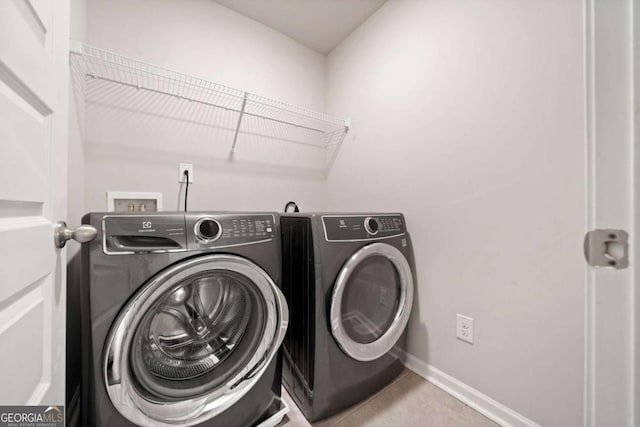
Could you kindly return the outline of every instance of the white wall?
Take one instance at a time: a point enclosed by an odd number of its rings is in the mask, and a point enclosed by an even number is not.
[[[580,426],[583,418],[584,266],[581,245],[585,223],[585,119],[582,4],[580,0],[520,2],[507,1],[391,0],[329,55],[327,64],[326,103],[329,114],[351,117],[352,126],[328,181],[328,210],[399,211],[405,212],[417,260],[417,302],[410,325],[408,351],[418,359],[441,370],[544,426]],[[455,313],[475,318],[475,342],[473,346],[455,339]]]
[[[208,0],[89,0],[87,10],[87,43],[131,57],[285,102],[324,111],[324,75],[325,57],[267,27]],[[166,120],[136,111],[119,110],[95,103],[88,103],[86,112],[85,165],[86,170],[85,211],[105,209],[105,191],[160,191],[164,193],[165,209],[177,209],[179,204],[178,163],[194,163],[195,184],[189,187],[189,210],[281,210],[287,201],[293,199],[309,210],[321,208],[316,194],[321,194],[324,183],[321,177],[301,170],[285,169],[269,163],[231,162],[226,158],[228,153],[207,127],[178,120]],[[159,111],[169,108],[156,98],[149,101]],[[290,155],[285,149],[278,157],[285,158]],[[239,157],[246,150],[251,147],[239,147]]]

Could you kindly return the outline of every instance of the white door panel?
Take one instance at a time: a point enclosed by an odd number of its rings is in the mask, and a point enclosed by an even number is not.
[[[31,10],[33,14],[35,20],[41,31],[45,34],[50,30],[52,26],[53,12],[53,8],[54,2],[50,0],[24,0],[26,4]]]
[[[0,387],[0,404],[64,404],[65,285],[66,260],[64,251],[56,249],[53,240],[53,224],[66,215],[66,156],[68,117],[68,60],[69,0],[2,0],[0,4],[0,300],[0,375],[4,386]]]
[[[28,364],[31,368],[20,373],[20,381],[13,381],[12,386],[0,388],[0,403],[5,404],[25,404],[40,387],[34,388],[34,384],[47,386],[50,378],[45,378],[41,361],[44,355],[50,356],[50,351],[44,348],[44,341],[40,335],[36,337],[25,334],[25,331],[35,331],[41,329],[44,322],[44,289],[51,280],[49,275],[40,280],[36,281],[32,287],[27,288],[26,292],[16,295],[10,300],[4,300],[9,303],[5,309],[0,312],[0,320],[2,327],[0,331],[0,341],[10,343],[0,355],[0,362],[4,366],[12,366],[16,367]]]
[[[0,281],[3,285],[0,289],[0,301],[4,301],[25,287],[24,283],[33,283],[51,273],[54,263],[51,255],[43,251],[34,251],[33,248],[52,244],[52,238],[51,223],[40,216],[32,219],[22,218],[10,222],[5,217],[0,224],[0,259],[13,261],[4,265],[0,273]],[[6,223],[3,227],[2,222]]]
[[[22,97],[44,116],[52,114],[57,90],[52,79],[53,75],[54,57],[49,47],[53,43],[48,41],[55,35],[49,32],[41,33],[37,25],[33,25],[33,13],[28,11],[25,0],[5,0],[0,3],[0,15],[2,19],[0,27],[0,79]],[[68,16],[64,18],[68,21]]]
[[[18,106],[15,101],[6,96],[0,90],[0,109],[3,113],[4,120],[12,125],[0,128],[0,139],[3,143],[0,147],[0,158],[13,160],[4,163],[0,169],[0,182],[5,183],[0,188],[0,198],[7,200],[35,202],[43,205],[46,199],[50,170],[50,142],[47,136],[49,132],[48,119],[42,120],[33,117],[26,111]]]

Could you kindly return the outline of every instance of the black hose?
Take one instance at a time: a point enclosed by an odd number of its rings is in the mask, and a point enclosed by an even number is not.
[[[290,201],[285,205],[284,212],[293,212],[297,213],[300,212],[300,211],[297,204],[295,202],[291,201]],[[290,211],[289,208],[292,207],[295,209],[292,211]]]
[[[184,203],[184,211],[187,212],[188,193],[189,183],[189,171],[185,169],[184,174],[186,178],[185,196]]]

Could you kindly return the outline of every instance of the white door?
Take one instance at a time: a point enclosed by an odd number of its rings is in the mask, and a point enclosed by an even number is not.
[[[66,265],[65,251],[56,249],[53,238],[54,223],[66,214],[66,188],[68,107],[69,0],[0,0],[0,355],[0,405],[27,404],[64,405]]]
[[[640,220],[640,212],[635,205],[640,201],[638,190],[640,151],[634,142],[639,128],[640,81],[637,77],[640,63],[634,64],[639,58],[640,9],[634,0],[586,0],[586,35],[588,127],[588,223],[590,229],[620,229],[628,232],[630,249],[629,266],[625,269],[588,267],[586,319],[586,361],[585,426],[640,426],[640,404],[637,391],[639,371],[636,341],[640,336],[635,310],[640,307],[635,272],[640,256],[637,224]],[[617,236],[617,232],[613,231],[606,235]],[[610,263],[614,264],[618,261],[611,258]]]

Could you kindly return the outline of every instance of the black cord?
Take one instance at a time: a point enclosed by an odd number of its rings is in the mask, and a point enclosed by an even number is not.
[[[188,191],[189,185],[189,172],[190,171],[186,170],[183,172],[186,177],[185,197],[184,202],[184,211],[187,212]]]
[[[284,212],[292,212],[290,209],[292,207],[294,208],[293,212],[301,212],[299,210],[299,209],[298,205],[293,201],[289,201],[286,205],[284,209]]]

